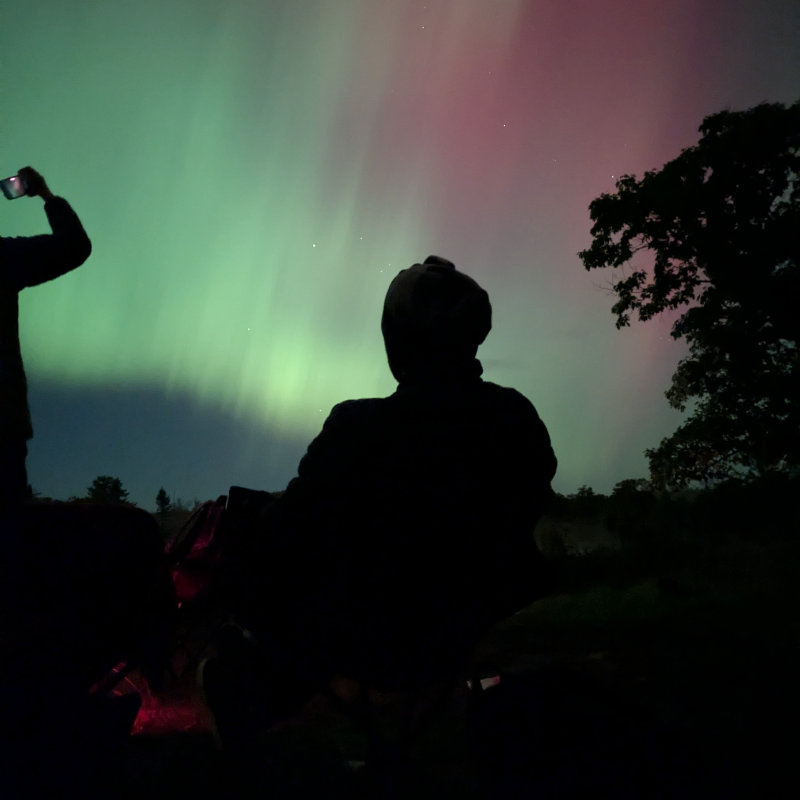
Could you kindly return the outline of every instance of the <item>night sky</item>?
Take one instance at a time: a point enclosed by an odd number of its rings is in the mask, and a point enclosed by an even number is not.
[[[702,117],[728,107],[741,110],[762,101],[790,103],[800,97],[800,4],[794,0],[124,0],[0,0],[0,178],[30,163],[76,208],[95,246],[90,261],[72,274],[21,294],[21,333],[35,432],[28,461],[30,482],[47,497],[80,496],[99,473],[119,477],[137,503],[152,510],[159,486],[187,500],[216,497],[233,484],[273,490],[284,488],[333,405],[347,398],[389,395],[395,387],[383,350],[379,321],[387,285],[398,271],[434,253],[450,259],[487,289],[494,307],[494,329],[479,352],[486,379],[519,389],[533,402],[549,429],[560,465],[553,487],[566,494],[585,484],[606,492],[622,478],[646,476],[645,451],[675,429],[681,419],[662,395],[685,347],[669,338],[669,317],[617,331],[603,274],[585,272],[576,254],[590,244],[588,204],[622,175],[659,167],[696,141]],[[41,200],[0,201],[0,235],[27,235],[47,230]]]

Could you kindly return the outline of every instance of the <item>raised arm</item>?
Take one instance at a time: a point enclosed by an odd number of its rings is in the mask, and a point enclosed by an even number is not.
[[[52,194],[42,176],[30,167],[25,167],[19,173],[26,185],[28,196],[41,196],[45,201],[45,211],[53,233],[29,237],[0,238],[0,274],[4,283],[18,290],[27,287],[37,285],[55,278],[78,267],[86,261],[92,250],[91,243],[79,219],[66,200]]]

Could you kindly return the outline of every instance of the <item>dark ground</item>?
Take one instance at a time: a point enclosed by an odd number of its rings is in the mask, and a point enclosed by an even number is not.
[[[794,730],[797,717],[798,588],[800,543],[795,531],[783,536],[667,547],[630,554],[603,552],[553,562],[571,590],[540,601],[496,628],[475,652],[475,663],[496,666],[504,680],[482,696],[486,703],[479,709],[462,692],[436,719],[414,752],[415,797],[479,797],[478,785],[485,786],[485,797],[634,797],[773,798],[795,796],[798,774]],[[360,778],[346,763],[363,759],[367,738],[319,697],[287,725],[264,736],[257,766],[246,782],[272,797],[351,797]],[[157,796],[198,800],[233,796],[229,766],[208,732],[165,736],[133,736],[129,756],[129,787],[132,800]]]

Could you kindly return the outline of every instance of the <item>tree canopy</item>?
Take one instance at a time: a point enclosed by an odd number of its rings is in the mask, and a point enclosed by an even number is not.
[[[107,476],[98,476],[88,489],[87,498],[91,502],[107,504],[120,504],[127,503],[128,491],[123,488],[121,480],[118,478]]]
[[[603,194],[590,204],[593,243],[578,255],[587,270],[612,267],[612,291],[618,297],[612,308],[618,328],[629,325],[633,312],[643,322],[664,311],[681,309],[670,334],[689,343],[689,354],[680,361],[665,396],[673,408],[691,411],[684,423],[655,449],[646,451],[655,486],[678,488],[696,480],[708,482],[735,475],[757,475],[798,466],[800,455],[800,360],[798,356],[800,269],[800,101],[794,105],[762,104],[744,112],[725,111],[706,117],[700,127],[701,139],[659,170],[646,172],[641,180],[626,174],[617,181],[615,194]]]

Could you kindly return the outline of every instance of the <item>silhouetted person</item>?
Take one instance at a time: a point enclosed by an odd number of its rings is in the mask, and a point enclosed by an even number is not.
[[[550,591],[549,572],[533,538],[534,528],[553,495],[550,485],[557,464],[546,429],[532,404],[520,392],[484,381],[477,351],[491,329],[491,306],[486,291],[447,260],[434,256],[399,273],[388,289],[381,326],[390,368],[399,385],[390,397],[347,401],[335,406],[280,500],[267,510],[256,546],[245,557],[252,570],[252,611],[246,622],[258,639],[279,645],[268,668],[285,670],[265,680],[274,687],[273,706],[287,710],[337,673],[383,689],[419,687],[458,669],[459,663],[486,629]],[[214,708],[214,695],[225,695],[213,679],[224,672],[223,658],[207,666],[206,691]]]
[[[25,184],[27,196],[41,196],[45,201],[44,207],[52,230],[51,234],[14,238],[0,237],[0,505],[21,502],[27,494],[27,474],[26,470],[27,442],[33,435],[27,399],[27,384],[21,355],[18,326],[18,294],[24,288],[35,286],[63,275],[84,263],[91,253],[91,243],[79,219],[66,200],[52,194],[42,176],[30,167],[19,170],[19,176]]]

